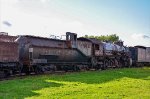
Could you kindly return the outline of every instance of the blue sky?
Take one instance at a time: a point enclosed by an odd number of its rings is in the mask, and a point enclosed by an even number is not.
[[[139,45],[150,46],[150,0],[0,0],[0,31],[5,31],[12,35],[19,35],[23,34],[34,35],[49,37],[50,34],[59,35],[64,35],[68,31],[78,33],[78,36],[89,35],[104,35],[115,34],[119,35],[121,39],[125,42],[126,45],[130,46]]]

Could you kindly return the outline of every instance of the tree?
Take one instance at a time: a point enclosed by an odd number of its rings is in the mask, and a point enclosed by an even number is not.
[[[119,41],[119,36],[118,36],[115,34],[110,34],[112,35],[108,35],[104,36],[106,35],[96,36],[91,35],[91,36],[86,35],[83,37],[88,38],[95,38],[102,41],[109,41],[114,42]]]

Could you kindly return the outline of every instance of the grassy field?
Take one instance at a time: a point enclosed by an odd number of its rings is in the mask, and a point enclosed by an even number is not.
[[[21,79],[10,80],[4,81],[0,81],[0,99],[52,99],[61,99],[59,98],[68,99],[72,98],[75,99],[110,99],[115,98],[139,99],[150,99],[150,67],[146,67],[142,68],[131,68],[119,69],[100,71],[89,71],[83,72],[69,73],[61,75],[51,75],[31,76]]]

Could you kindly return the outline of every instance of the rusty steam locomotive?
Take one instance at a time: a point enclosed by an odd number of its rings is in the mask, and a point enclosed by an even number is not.
[[[26,35],[18,36],[0,35],[0,72],[1,76],[4,76],[12,74],[21,73],[26,73],[28,74],[32,72],[38,73],[42,73],[46,71],[50,71],[65,70],[65,71],[72,70],[77,71],[83,69],[105,69],[111,67],[126,67],[131,66],[132,62],[131,55],[128,47],[125,47],[121,41],[116,43],[104,42],[101,41],[93,38],[86,38],[82,37],[78,38],[76,33],[66,32],[66,40],[55,39],[33,36]]]

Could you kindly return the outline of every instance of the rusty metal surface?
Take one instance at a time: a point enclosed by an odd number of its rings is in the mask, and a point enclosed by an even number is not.
[[[19,61],[19,57],[18,44],[17,43],[9,42],[0,42],[0,62],[18,62]]]
[[[82,38],[78,38],[78,43],[79,41],[78,45],[78,49],[80,49],[84,54],[88,56],[92,56],[92,54],[95,56],[102,56],[103,54],[104,45],[103,44],[101,41],[94,38],[86,38],[80,37]],[[81,45],[80,42],[82,43],[87,42],[85,44]]]
[[[95,50],[95,56],[102,56],[103,54],[102,50]]]
[[[48,47],[54,47],[63,48],[67,48],[67,46],[66,41],[62,40],[52,39],[39,37],[31,36],[21,36],[20,39],[21,39],[25,42],[20,42],[22,43],[31,45],[35,46]]]
[[[104,47],[103,43],[100,43],[98,46],[100,47],[97,49],[95,49],[95,56],[103,56],[104,55],[103,51],[104,53]]]
[[[69,48],[68,45],[69,47],[68,43],[70,44],[69,42],[62,40],[52,39],[40,37],[32,36],[21,36],[16,40],[19,44],[19,55],[21,56],[19,56],[22,63],[26,65],[29,65],[30,64],[29,53],[29,48],[33,46],[36,46],[41,48],[45,48],[49,47],[54,48],[59,48],[63,49],[65,48]]]
[[[77,41],[77,49],[81,51],[81,52],[87,56],[91,56],[92,54],[92,43],[91,42],[83,41]]]
[[[70,41],[71,43],[71,48],[77,48],[77,34],[76,33],[66,32],[66,41]]]
[[[33,59],[32,63],[33,62],[32,64],[41,63],[47,63],[47,59]]]
[[[17,36],[13,36],[5,35],[0,35],[0,42],[14,42],[17,38]]]
[[[33,59],[47,59],[47,62],[83,62],[87,61],[85,56],[80,53],[77,49],[67,49],[57,48],[39,47],[35,46],[31,48],[33,48]]]
[[[82,37],[78,38],[78,40],[85,41],[89,41],[93,43],[94,44],[101,44],[102,42],[101,41],[94,38],[87,38]]]

